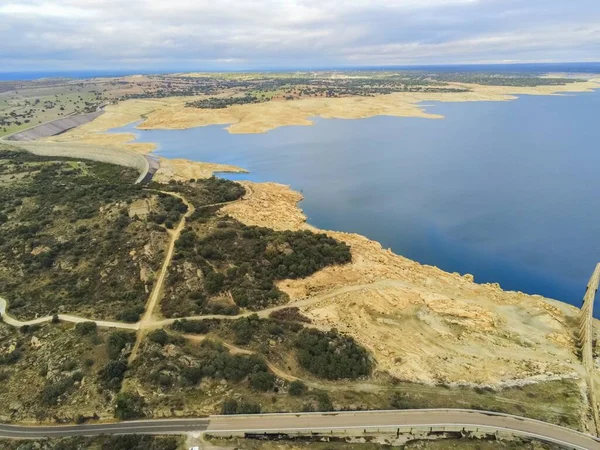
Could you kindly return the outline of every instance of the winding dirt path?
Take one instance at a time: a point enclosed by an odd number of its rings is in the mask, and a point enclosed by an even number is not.
[[[133,361],[137,355],[140,345],[145,335],[145,324],[152,321],[153,314],[162,296],[164,283],[172,260],[176,243],[185,227],[187,219],[195,212],[195,208],[186,198],[179,194],[165,191],[157,191],[178,198],[187,206],[187,211],[181,218],[176,228],[170,231],[171,238],[167,250],[161,269],[149,297],[144,314],[141,319],[137,324],[139,332],[137,334],[135,343],[130,356],[128,360]]]
[[[281,305],[258,311],[249,311],[236,315],[205,315],[163,319],[152,319],[152,315],[149,311],[154,309],[158,303],[158,297],[149,303],[144,316],[149,320],[141,320],[135,323],[130,323],[114,321],[99,320],[64,314],[57,315],[61,321],[76,323],[85,322],[94,322],[100,327],[133,330],[149,330],[166,327],[172,324],[177,320],[196,320],[211,319],[234,320],[256,314],[262,318],[268,317],[272,312],[292,307],[308,306],[344,293],[357,291],[368,288],[391,286],[409,286],[404,282],[400,280],[388,279],[390,280],[380,280],[372,283],[343,286],[294,302]],[[52,320],[52,316],[46,316],[26,321],[22,321],[9,316],[6,312],[7,304],[6,300],[0,297],[0,314],[5,323],[12,326],[18,327],[49,322]],[[158,284],[153,289],[153,294]]]

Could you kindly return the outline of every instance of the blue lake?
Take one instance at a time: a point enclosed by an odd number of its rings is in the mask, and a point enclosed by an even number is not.
[[[357,120],[317,119],[312,127],[282,127],[264,134],[231,135],[221,125],[182,130],[136,130],[134,124],[114,131],[135,132],[138,142],[158,142],[157,154],[165,157],[233,164],[250,170],[248,175],[223,175],[228,178],[286,183],[303,192],[305,199],[301,205],[310,223],[320,228],[360,233],[409,258],[453,272],[472,273],[478,282],[498,282],[505,289],[536,293],[580,306],[587,281],[600,257],[600,209],[596,203],[600,198],[600,91],[566,96],[525,96],[510,102],[453,103],[428,103],[427,111],[445,115],[445,119],[377,117]],[[600,306],[594,313],[600,317]]]

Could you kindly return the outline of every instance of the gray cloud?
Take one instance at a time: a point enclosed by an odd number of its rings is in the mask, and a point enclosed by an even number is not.
[[[562,0],[353,0],[349,2],[330,0],[168,0],[4,0],[0,5],[0,70],[109,68],[170,69],[194,69],[369,65],[420,64],[519,61],[600,61],[600,4],[595,0],[566,1]]]

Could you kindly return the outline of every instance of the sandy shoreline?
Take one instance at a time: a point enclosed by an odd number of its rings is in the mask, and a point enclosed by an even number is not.
[[[131,134],[105,134],[108,130],[121,127],[143,119],[138,129],[183,129],[211,125],[227,125],[226,130],[231,133],[264,133],[282,126],[309,126],[314,124],[310,117],[356,119],[384,115],[398,117],[418,117],[442,120],[442,115],[427,113],[422,102],[433,102],[509,101],[517,99],[519,95],[559,95],[567,93],[588,92],[600,88],[600,78],[563,85],[530,87],[488,86],[453,83],[454,87],[471,89],[471,92],[445,93],[397,93],[372,97],[314,98],[232,106],[224,109],[198,109],[184,106],[191,99],[186,97],[155,100],[128,100],[115,105],[107,105],[105,114],[94,121],[64,134],[48,139],[59,142],[75,141],[105,145],[127,146],[136,151],[147,153],[155,149],[153,144],[130,143],[135,137]]]

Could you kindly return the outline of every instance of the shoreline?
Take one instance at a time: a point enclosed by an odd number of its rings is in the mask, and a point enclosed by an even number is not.
[[[471,275],[446,272],[436,267],[421,264],[385,249],[377,242],[358,234],[321,230],[309,224],[299,204],[303,196],[284,184],[241,181],[252,188],[253,194],[247,201],[223,207],[223,212],[248,225],[264,226],[278,230],[308,230],[325,233],[350,245],[354,262],[344,266],[325,268],[307,279],[282,281],[277,286],[290,296],[290,307],[304,298],[319,295],[319,303],[301,308],[302,312],[320,326],[335,327],[349,334],[372,352],[381,370],[401,380],[425,383],[471,383],[496,385],[537,377],[543,379],[584,374],[575,355],[576,346],[571,325],[580,310],[576,307],[557,300],[501,289],[498,284],[477,284]],[[103,134],[106,130],[132,123],[144,116],[155,117],[147,108],[161,106],[160,114],[170,114],[174,103],[170,100],[117,105],[96,121],[48,141],[61,142],[84,142],[92,146],[98,142],[147,154],[156,147],[152,144],[129,142],[130,134]],[[217,172],[245,171],[238,167],[206,163],[161,157],[160,180],[196,178]],[[576,91],[571,84],[561,91],[561,85],[533,95],[554,95],[558,92],[586,92],[600,88],[600,84],[587,82]],[[504,95],[500,98],[481,95],[477,98],[463,101],[507,101],[518,97]],[[496,371],[498,357],[505,362],[502,372]],[[382,115],[371,111],[363,117]],[[242,107],[260,109],[261,104]],[[329,118],[312,110],[310,114]],[[373,99],[351,100],[363,102]],[[413,105],[422,114],[428,115]]]
[[[157,147],[150,143],[132,143],[136,136],[131,133],[107,133],[110,129],[120,128],[141,120],[137,128],[143,130],[185,129],[203,126],[223,125],[228,132],[234,134],[249,134],[264,133],[283,126],[314,126],[311,117],[347,119],[359,119],[377,116],[408,117],[418,117],[432,119],[444,119],[442,115],[426,112],[424,102],[443,102],[516,101],[519,95],[562,95],[570,93],[591,92],[600,88],[600,77],[585,81],[562,85],[529,87],[489,86],[466,84],[453,84],[457,87],[468,87],[472,91],[457,93],[394,93],[373,97],[313,98],[232,106],[222,109],[201,109],[185,107],[188,97],[175,97],[159,99],[127,100],[115,105],[107,105],[104,114],[95,120],[63,134],[44,139],[53,142],[81,142],[100,145],[112,145],[143,153],[150,153]]]
[[[154,153],[158,145],[153,142],[138,143],[136,134],[127,132],[122,133],[109,131],[131,125],[140,130],[173,130],[194,128],[194,125],[174,128],[164,128],[157,124],[148,124],[150,116],[157,111],[164,112],[159,108],[143,114],[138,108],[124,113],[118,109],[110,112],[118,116],[117,125],[107,129],[105,124],[100,124],[97,131],[78,133],[72,129],[74,136],[69,136],[71,131],[45,140],[64,143],[63,137],[67,137],[67,142],[83,142],[91,144],[101,140],[107,145],[111,144],[156,158],[160,161],[160,167],[155,176],[156,181],[167,182],[172,179],[183,180],[194,178],[203,178],[223,173],[250,173],[246,168],[214,162],[195,161],[182,158],[167,158]],[[347,119],[375,117],[381,115],[393,117],[419,117],[435,119],[445,119],[443,115],[428,113],[425,108],[437,106],[433,104],[424,104],[424,102],[451,103],[459,103],[475,101],[508,101],[517,100],[524,95],[560,95],[592,92],[600,88],[600,76],[571,84],[530,87],[488,86],[453,83],[456,87],[479,87],[486,95],[482,95],[476,88],[473,92],[450,93],[399,93],[382,95],[374,98],[387,100],[400,96],[404,96],[414,100],[414,97],[428,97],[413,104],[419,110],[413,115],[379,114],[375,113],[357,117],[329,117],[316,113],[305,118],[308,123],[302,125],[308,126],[316,124],[312,118],[323,119],[332,118]],[[223,129],[232,134],[253,134],[259,131],[236,131],[232,129],[238,122],[228,124],[212,120],[197,127],[207,126],[230,125]],[[158,105],[173,105],[178,103],[175,98],[141,100],[150,104],[154,109]],[[295,200],[294,208],[298,210],[304,224],[315,232],[324,231],[308,223],[299,204],[303,199],[302,195],[299,200]],[[224,110],[256,108],[260,106],[271,106],[273,102],[229,107]],[[358,102],[370,99],[369,97],[348,97],[332,99],[343,102],[349,100]],[[265,182],[261,183],[245,180],[241,183],[276,185],[280,183]],[[194,110],[201,113],[213,112],[217,115],[223,110]],[[264,133],[287,124],[277,124],[268,130],[259,132]],[[552,298],[547,299],[572,306],[570,303]],[[291,101],[282,103],[298,103],[313,99]],[[280,184],[295,193],[290,185]],[[498,283],[488,282],[483,284],[500,286]],[[540,294],[525,294],[528,295],[546,298]],[[132,117],[131,112],[141,115]],[[520,291],[504,291],[509,292],[523,293]],[[445,273],[450,273],[432,266]],[[81,125],[79,130],[87,126]],[[278,227],[272,223],[270,227]],[[123,124],[123,119],[128,121]],[[333,233],[338,231],[328,230]],[[337,232],[347,234],[354,233]]]

